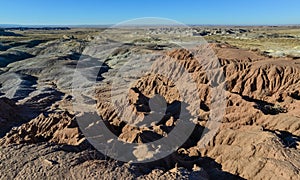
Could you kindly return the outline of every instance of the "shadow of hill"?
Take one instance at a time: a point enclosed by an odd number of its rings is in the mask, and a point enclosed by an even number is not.
[[[275,115],[281,113],[286,113],[287,111],[286,109],[275,105],[274,103],[270,103],[266,101],[262,100],[255,99],[248,96],[237,94],[239,93],[233,93],[241,96],[243,100],[245,100],[249,102],[253,102],[255,103],[254,108],[258,109],[259,110],[264,114],[267,115]]]
[[[277,130],[278,131],[265,129],[265,131],[266,131],[276,134],[276,136],[280,138],[282,143],[283,143],[285,147],[290,148],[297,148],[298,144],[299,146],[300,141],[300,137],[292,134],[293,133],[291,133],[287,131]]]

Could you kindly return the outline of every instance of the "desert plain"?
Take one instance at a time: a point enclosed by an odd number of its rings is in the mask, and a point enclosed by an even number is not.
[[[30,28],[20,27],[0,29],[0,179],[296,179],[300,178],[300,26],[219,26],[155,27],[120,27],[116,28],[90,27],[68,27]],[[120,161],[99,150],[95,144],[102,143],[100,138],[91,139],[102,133],[92,128],[101,120],[107,129],[115,135],[117,140],[124,143],[141,145],[168,137],[172,132],[189,135],[179,147],[165,157],[146,163],[138,163],[155,155],[155,150],[147,152],[142,148],[127,153],[137,158],[137,162]],[[175,127],[188,122],[195,126],[189,133]],[[95,111],[100,119],[79,118],[91,111]],[[214,132],[203,146],[202,135],[213,128]],[[222,96],[215,105],[215,87],[220,85]],[[191,49],[187,48],[191,44],[195,45]],[[175,76],[181,80],[176,83]],[[188,111],[189,117],[182,113]],[[217,126],[210,126],[214,121]]]

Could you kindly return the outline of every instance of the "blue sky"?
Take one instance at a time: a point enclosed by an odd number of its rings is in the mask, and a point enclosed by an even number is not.
[[[84,0],[21,0],[0,0],[0,24],[13,24],[36,25],[76,25],[89,24],[93,25],[100,24],[115,24],[126,20],[143,17],[156,17],[169,18],[187,24],[224,24],[241,25],[264,24],[300,24],[300,0],[219,0],[221,1],[213,0],[146,0]]]

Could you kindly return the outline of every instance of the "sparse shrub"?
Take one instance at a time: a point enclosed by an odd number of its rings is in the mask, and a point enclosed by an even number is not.
[[[274,115],[280,113],[286,113],[287,111],[287,109],[283,107],[279,106],[281,105],[276,104],[275,105],[271,106],[273,105],[264,105],[262,110],[265,114],[269,114]]]

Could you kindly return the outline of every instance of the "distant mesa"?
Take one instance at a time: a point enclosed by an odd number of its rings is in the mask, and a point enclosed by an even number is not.
[[[0,29],[0,36],[24,36],[20,34],[18,34],[13,32],[5,31],[5,29]]]

